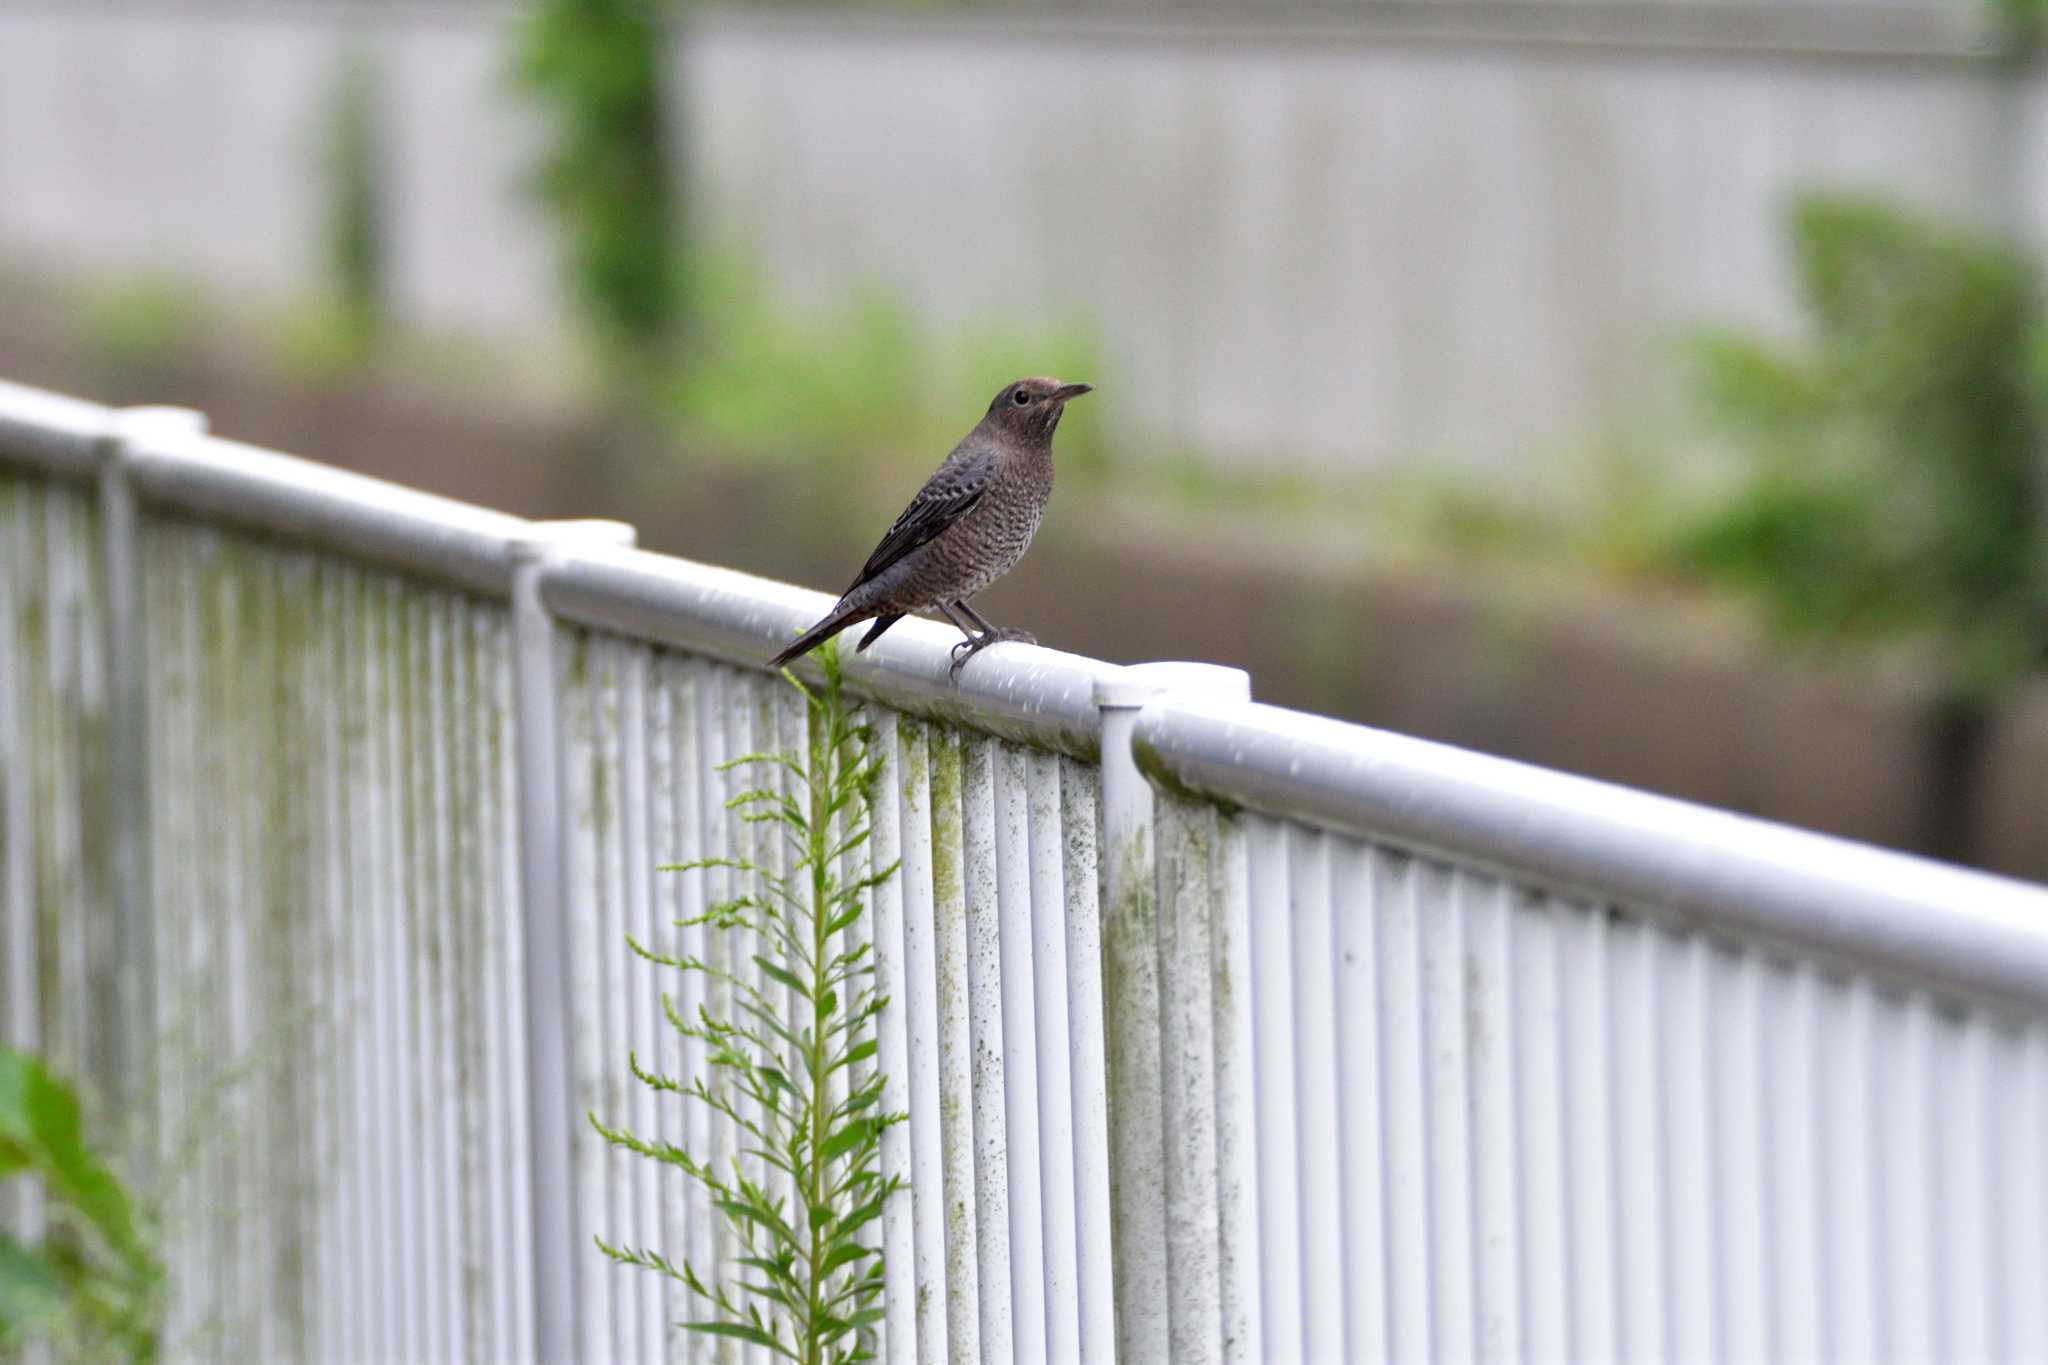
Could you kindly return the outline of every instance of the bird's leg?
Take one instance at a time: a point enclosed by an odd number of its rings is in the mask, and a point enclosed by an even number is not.
[[[963,600],[957,600],[949,604],[940,604],[940,611],[969,637],[953,647],[954,662],[949,672],[955,678],[968,659],[990,645],[1002,642],[1036,643],[1035,638],[1025,631],[997,627],[992,625]],[[974,624],[980,627],[981,632],[978,636],[954,615],[954,608],[965,614]]]
[[[975,642],[978,638],[975,631],[954,614],[953,606],[958,605],[964,608],[964,604],[951,604],[940,602],[937,608],[948,621],[961,631],[965,639],[954,646],[956,654],[962,648]]]
[[[988,642],[985,635],[979,636],[954,613],[954,605],[942,602],[937,605],[940,613],[966,637],[952,647],[953,662],[949,671],[949,676],[956,677],[967,658]]]
[[[1004,641],[1031,644],[1037,644],[1034,636],[1022,629],[996,627],[983,618],[964,599],[954,603],[979,628],[989,643]]]

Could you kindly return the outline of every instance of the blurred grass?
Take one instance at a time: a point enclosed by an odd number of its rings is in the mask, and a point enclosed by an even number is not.
[[[1091,333],[1077,326],[1032,333],[972,329],[944,332],[920,327],[905,307],[878,288],[853,289],[838,306],[800,313],[775,304],[761,275],[739,252],[693,256],[685,289],[693,304],[690,341],[656,390],[656,407],[667,428],[686,446],[705,445],[743,457],[843,462],[850,457],[932,462],[977,419],[999,387],[1020,376],[1038,374],[1099,380],[1100,352]],[[1109,465],[1109,450],[1101,428],[1078,403],[1061,427],[1062,468],[1097,473]]]
[[[211,310],[201,291],[167,272],[149,272],[89,286],[79,291],[73,315],[79,342],[93,357],[105,363],[140,368],[162,366],[177,358],[199,336]]]

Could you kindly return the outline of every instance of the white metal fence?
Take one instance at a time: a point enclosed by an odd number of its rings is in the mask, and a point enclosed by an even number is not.
[[[1117,668],[1044,650],[1005,647],[948,681],[945,629],[907,622],[853,666],[885,761],[877,851],[904,862],[871,917],[885,992],[878,1061],[904,1111],[883,1158],[911,1184],[885,1220],[888,1359],[2043,1359],[2048,1338],[2048,891],[1249,702],[1242,673],[1188,664]],[[100,1115],[133,1117],[143,1183],[163,1201],[177,1277],[171,1345],[183,1358],[640,1361],[718,1356],[712,1344],[669,1329],[685,1309],[654,1277],[611,1269],[589,1245],[593,1232],[714,1261],[725,1249],[673,1174],[610,1153],[582,1121],[590,1108],[708,1151],[725,1141],[697,1112],[659,1109],[625,1075],[628,1048],[687,1073],[702,1061],[660,1021],[661,976],[622,951],[625,932],[660,941],[720,883],[653,871],[754,837],[723,808],[748,775],[717,770],[726,757],[794,742],[802,713],[758,661],[824,603],[819,595],[632,549],[617,525],[527,523],[211,438],[179,413],[122,413],[0,385],[0,1015],[9,1041],[46,1048],[91,1079]]]

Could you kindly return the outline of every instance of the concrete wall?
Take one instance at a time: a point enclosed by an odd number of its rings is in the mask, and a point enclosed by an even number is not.
[[[167,270],[249,296],[301,296],[321,283],[323,184],[319,173],[324,114],[347,56],[358,49],[376,61],[383,80],[393,300],[402,316],[428,326],[485,331],[555,327],[560,311],[547,224],[519,188],[536,148],[535,123],[509,91],[503,10],[376,12],[374,21],[346,7],[214,5],[93,9],[0,1],[0,254],[106,273]]]
[[[793,304],[825,307],[857,285],[887,282],[936,323],[1030,327],[1083,317],[1101,331],[1112,415],[1129,433],[1237,458],[1359,465],[1441,461],[1542,493],[1563,479],[1561,455],[1625,432],[1653,409],[1674,332],[1704,318],[1786,327],[1796,320],[1781,247],[1781,205],[1796,185],[1883,187],[1920,204],[2048,239],[2048,78],[1973,55],[1982,41],[1954,10],[1781,11],[1754,33],[1672,24],[1709,6],[1616,12],[1570,33],[1392,31],[1370,6],[1334,29],[1272,23],[1231,31],[1127,20],[928,21],[709,13],[679,41],[681,140],[700,226],[755,250]],[[82,12],[43,0],[0,2],[0,252],[103,271],[165,266],[250,292],[299,293],[319,278],[318,110],[352,41],[381,56],[388,85],[395,299],[404,316],[436,327],[539,332],[563,319],[544,222],[518,190],[536,130],[505,87],[504,6],[122,5]],[[1818,37],[1782,18],[1825,13]],[[1436,5],[1431,12],[1487,15],[1485,7]]]
[[[1786,191],[1803,183],[1880,186],[1967,217],[1990,218],[2012,182],[1999,148],[2000,87],[1969,63],[1473,46],[1094,44],[1062,32],[1023,39],[734,20],[705,26],[690,50],[684,82],[716,227],[756,244],[795,294],[827,299],[850,278],[886,278],[940,317],[1094,316],[1106,336],[1119,403],[1148,431],[1255,458],[1292,455],[1343,461],[1460,455],[1491,467],[1638,417],[1645,385],[1669,365],[1657,344],[1686,321],[1722,316],[1782,325],[1792,319],[1779,227]]]

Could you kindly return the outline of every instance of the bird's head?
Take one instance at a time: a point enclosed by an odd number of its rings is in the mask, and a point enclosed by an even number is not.
[[[985,421],[1000,431],[1030,439],[1049,440],[1068,401],[1091,391],[1092,386],[1085,383],[1064,383],[1054,378],[1036,377],[1018,380],[999,391],[992,402]]]

